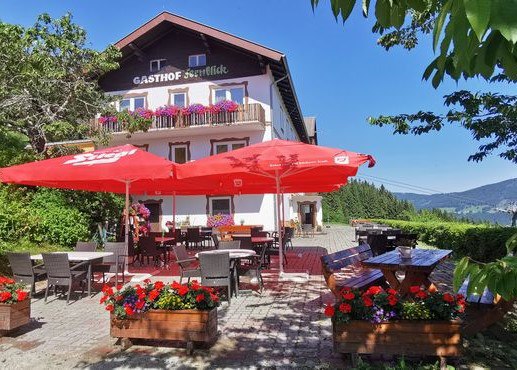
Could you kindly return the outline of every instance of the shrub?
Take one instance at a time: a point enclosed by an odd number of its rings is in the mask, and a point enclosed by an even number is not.
[[[372,220],[392,227],[401,229],[404,233],[415,233],[419,235],[419,240],[442,249],[449,249],[453,250],[456,257],[468,256],[476,260],[483,262],[488,262],[502,257],[506,255],[505,241],[512,235],[517,232],[517,228],[512,228],[496,226],[492,226],[485,224],[474,224],[455,222],[421,222],[394,220],[385,220]]]

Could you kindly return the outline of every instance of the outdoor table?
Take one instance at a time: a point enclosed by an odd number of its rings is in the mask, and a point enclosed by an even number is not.
[[[53,252],[56,253],[66,253],[70,262],[88,262],[87,281],[88,279],[88,295],[90,298],[91,292],[91,287],[92,265],[102,261],[103,258],[114,254],[111,252],[81,252],[71,251],[69,252]],[[41,253],[36,255],[31,255],[31,260],[43,260]]]
[[[205,251],[199,252],[195,254],[195,257],[198,258],[200,254],[214,254],[228,252],[229,254],[230,259],[238,259],[251,257],[256,255],[256,252],[254,250],[246,249],[219,249],[217,250]]]
[[[380,269],[391,287],[397,290],[402,294],[407,294],[410,287],[415,285],[419,286],[423,284],[427,287],[433,286],[433,283],[429,280],[429,276],[438,264],[453,252],[449,250],[413,249],[411,259],[402,259],[400,253],[396,250],[372,257],[361,262],[364,267],[376,269]],[[400,283],[396,276],[396,271],[404,271],[406,276]]]
[[[176,241],[174,237],[155,237],[155,242],[161,244],[161,245]]]

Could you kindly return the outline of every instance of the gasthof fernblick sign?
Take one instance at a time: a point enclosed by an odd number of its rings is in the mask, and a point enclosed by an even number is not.
[[[218,66],[208,66],[204,68],[188,69],[184,71],[180,71],[164,73],[160,73],[140,76],[133,77],[133,84],[138,85],[142,85],[156,83],[176,81],[186,80],[198,77],[219,76],[224,75],[228,73],[228,68],[222,64]]]

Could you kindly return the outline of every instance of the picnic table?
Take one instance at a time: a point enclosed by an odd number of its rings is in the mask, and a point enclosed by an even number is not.
[[[382,272],[387,281],[392,288],[397,290],[402,294],[407,294],[411,286],[418,285],[416,286],[424,285],[428,288],[434,284],[429,280],[429,276],[438,264],[453,252],[449,250],[413,249],[411,259],[403,259],[399,252],[396,250],[379,255],[375,257],[369,258],[361,262],[364,267],[378,269]],[[396,271],[404,271],[405,275],[403,280],[399,281],[396,275]]]
[[[91,297],[91,287],[92,265],[96,263],[101,262],[103,258],[114,254],[111,252],[81,252],[72,251],[68,252],[53,252],[56,253],[67,253],[69,262],[78,262],[76,263],[84,262],[88,262],[88,268],[87,272],[88,282],[88,296]],[[42,260],[43,258],[41,254],[37,254],[35,255],[31,255],[31,260]]]

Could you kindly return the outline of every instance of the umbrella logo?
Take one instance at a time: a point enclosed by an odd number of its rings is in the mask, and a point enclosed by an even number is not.
[[[75,155],[73,159],[64,162],[65,165],[70,164],[74,166],[89,166],[99,164],[105,164],[114,163],[118,161],[123,157],[135,154],[137,150],[135,149],[130,151],[90,153]]]
[[[233,182],[234,182],[234,186],[237,187],[242,187],[243,183],[242,179],[234,179]]]
[[[350,164],[349,163],[349,157],[345,155],[340,155],[342,156],[338,156],[334,157],[334,160],[335,164],[344,165]]]

